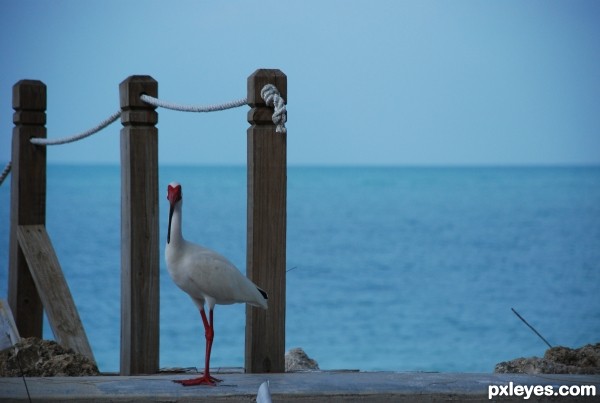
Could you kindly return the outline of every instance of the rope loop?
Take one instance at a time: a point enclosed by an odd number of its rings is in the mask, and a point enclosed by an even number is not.
[[[287,131],[285,125],[287,121],[287,112],[285,102],[281,96],[277,88],[272,84],[266,84],[261,90],[261,96],[267,105],[268,106],[272,106],[274,108],[274,112],[272,118],[273,123],[277,125],[276,130],[277,133],[286,133]]]

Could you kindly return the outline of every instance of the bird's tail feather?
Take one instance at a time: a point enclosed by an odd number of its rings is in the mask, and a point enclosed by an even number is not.
[[[267,303],[268,299],[268,295],[265,291],[258,287],[256,287],[259,292],[261,296],[260,298],[253,302],[250,302],[251,305],[265,309],[269,308],[268,307]]]
[[[261,288],[257,287],[258,291],[261,293],[264,298],[264,299],[268,300],[268,293],[267,295],[266,291],[262,290]]]

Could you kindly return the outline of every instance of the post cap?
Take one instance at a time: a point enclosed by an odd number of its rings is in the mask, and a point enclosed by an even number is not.
[[[47,106],[47,89],[45,84],[38,80],[19,80],[13,87],[12,107],[16,110],[28,110],[45,111]]]
[[[287,104],[287,76],[278,69],[258,69],[253,74],[248,77],[247,84],[247,99],[248,103],[251,107],[256,106],[264,106],[265,104],[261,96],[261,89],[267,84],[273,84],[278,89],[281,96]]]
[[[146,103],[141,100],[140,97],[143,93],[153,97],[158,97],[158,82],[148,75],[135,75],[127,78],[119,84],[120,100],[120,104],[121,108],[137,108],[156,109],[156,107]]]

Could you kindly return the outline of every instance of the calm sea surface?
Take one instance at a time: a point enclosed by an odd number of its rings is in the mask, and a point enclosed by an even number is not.
[[[287,260],[287,295],[286,348],[301,347],[325,369],[399,370],[491,372],[497,362],[522,356],[543,355],[546,346],[509,309],[514,306],[551,344],[575,347],[600,340],[600,168],[309,168],[291,167],[288,171],[288,217]],[[120,295],[120,167],[50,166],[48,174],[47,227],[102,372],[119,370]],[[204,337],[200,316],[191,301],[170,280],[163,260],[168,208],[166,185],[175,179],[184,185],[184,237],[219,251],[245,271],[246,175],[245,167],[162,167],[160,171],[160,237],[161,243],[160,366],[203,366]],[[245,313],[243,305],[217,306],[215,313],[215,339],[212,358],[213,366],[243,366]],[[0,297],[6,298],[10,178],[0,188]],[[53,337],[46,323],[45,337]]]

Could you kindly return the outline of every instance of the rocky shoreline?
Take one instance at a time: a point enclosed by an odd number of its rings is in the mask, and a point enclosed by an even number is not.
[[[15,346],[0,351],[0,377],[18,377],[22,376],[33,377],[72,376],[90,376],[101,375],[96,365],[86,357],[69,349],[65,348],[54,341],[48,340],[42,340],[33,337],[21,339]],[[309,357],[301,348],[294,348],[285,353],[285,372],[310,371],[318,371],[319,367],[317,362]]]
[[[89,376],[100,375],[97,366],[88,358],[69,349],[63,347],[54,341],[31,338],[24,338],[13,347],[0,351],[0,377],[15,377],[19,376],[36,377],[65,376]],[[495,366],[494,373],[549,374],[561,374],[600,375],[600,343],[586,345],[575,349],[560,346],[548,349],[542,357],[523,357],[499,363]],[[319,364],[307,355],[301,348],[294,348],[285,353],[285,372],[312,371],[319,371]]]
[[[574,349],[560,346],[551,348],[547,350],[542,358],[538,357],[518,358],[509,361],[498,363],[495,367],[494,373],[512,373],[535,374],[581,374],[596,375],[600,374],[600,343],[590,344]]]
[[[16,377],[20,376],[35,377],[70,376],[89,376],[100,375],[96,364],[84,355],[77,353],[70,349],[65,348],[54,341],[31,337],[22,339],[12,347],[0,351],[0,376],[5,377]]]

